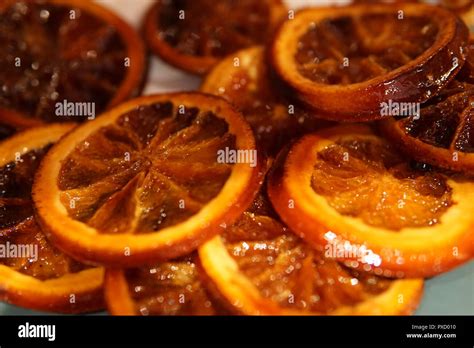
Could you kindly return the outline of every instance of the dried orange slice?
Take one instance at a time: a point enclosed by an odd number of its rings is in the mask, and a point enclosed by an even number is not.
[[[393,280],[350,269],[316,251],[280,222],[264,195],[261,195],[237,223],[226,230],[222,236],[217,236],[199,248],[199,255],[202,267],[208,278],[209,286],[216,296],[220,296],[227,300],[229,309],[242,314],[261,315],[387,315],[410,314],[417,306],[421,297],[423,286],[423,279]]]
[[[145,263],[150,264],[186,255],[207,239],[220,232],[221,226],[232,222],[247,208],[260,184],[260,159],[257,155],[252,131],[241,115],[223,99],[199,93],[180,93],[141,97],[128,102],[77,128],[65,137],[47,154],[36,176],[33,192],[34,202],[43,226],[56,245],[79,259],[111,265],[131,267]]]
[[[356,125],[338,127],[303,137],[292,147],[284,161],[272,174],[268,187],[272,203],[284,222],[320,251],[332,244],[347,246],[350,250],[357,249],[365,254],[357,261],[350,255],[342,255],[341,260],[348,261],[348,265],[389,277],[427,277],[444,272],[472,258],[474,254],[474,236],[472,232],[474,217],[470,212],[474,205],[474,181],[441,173],[422,166],[414,166],[367,126]]]
[[[384,102],[423,102],[446,86],[460,69],[464,60],[468,36],[468,29],[457,16],[445,9],[429,5],[404,3],[390,5],[376,4],[329,8],[308,9],[297,13],[294,19],[285,22],[275,36],[271,52],[271,59],[276,72],[301,100],[322,113],[321,117],[338,120],[357,121],[381,118],[380,105]]]
[[[200,278],[198,268],[194,260],[196,256],[189,256],[181,259],[164,262],[150,267],[121,270],[107,270],[105,280],[105,295],[109,312],[113,315],[214,315],[225,313],[213,301],[204,287]]]
[[[389,4],[396,3],[415,2],[419,2],[416,0],[354,0],[353,3],[358,4]]]
[[[217,2],[209,0],[157,0],[154,6],[149,10],[145,22],[145,33],[147,42],[152,51],[169,63],[181,69],[197,74],[203,74],[209,71],[222,58],[240,49],[267,42],[269,38],[286,13],[286,9],[280,0],[264,0],[260,1],[246,0],[225,0]]]
[[[99,115],[104,109],[117,104],[135,94],[139,91],[146,66],[144,43],[130,26],[112,12],[92,1],[68,0],[20,1],[6,0],[0,6],[0,44],[3,50],[0,59],[0,64],[3,68],[0,78],[2,89],[0,96],[0,107],[16,111],[16,115],[10,115],[8,122],[13,126],[22,125],[26,122],[44,122],[79,121]]]
[[[31,199],[31,188],[34,174],[41,160],[51,145],[72,128],[69,124],[53,124],[20,133],[0,144],[0,300],[31,309],[69,313],[85,312],[102,308],[102,292],[103,270],[98,268],[92,268],[73,260],[50,244],[36,222]]]
[[[236,52],[225,58],[211,70],[202,83],[200,90],[204,92],[211,93],[222,97],[229,101],[239,108],[254,131],[257,141],[268,154],[276,155],[280,149],[294,138],[327,125],[327,121],[314,119],[314,112],[305,109],[286,98],[271,78],[265,59],[265,54],[263,46],[256,46]]]
[[[380,123],[380,129],[389,140],[393,142],[403,151],[418,161],[453,170],[471,173],[474,169],[474,135],[472,131],[474,127],[474,42],[470,42],[468,58],[464,66],[453,82],[448,85],[439,95],[431,99],[421,107],[419,114],[415,114],[407,117],[390,117]]]

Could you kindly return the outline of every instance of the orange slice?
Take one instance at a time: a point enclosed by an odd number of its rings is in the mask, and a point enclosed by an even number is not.
[[[194,260],[194,255],[180,259],[161,263],[151,267],[146,267],[124,270],[107,270],[105,280],[105,295],[109,311],[113,315],[215,315],[224,313],[214,303],[203,286],[199,274],[198,268]]]
[[[301,100],[320,112],[322,117],[339,120],[354,121],[371,120],[381,117],[381,103],[390,101],[397,102],[423,102],[446,86],[460,69],[464,60],[468,36],[468,29],[456,15],[442,8],[428,5],[403,3],[390,5],[378,4],[309,9],[297,13],[294,19],[286,21],[277,33],[272,44],[271,59],[276,72]]]
[[[27,123],[77,121],[94,117],[110,106],[115,105],[139,92],[146,66],[144,44],[130,26],[112,12],[94,2],[75,0],[20,1],[6,0],[0,6],[0,44],[3,49],[0,62],[3,68],[0,80],[2,91],[0,98],[0,108],[9,109],[16,112],[9,116],[9,125],[23,126]],[[67,110],[60,110],[61,105]],[[80,103],[75,105],[69,103]]]
[[[253,315],[386,315],[409,314],[416,308],[421,297],[423,286],[423,279],[392,280],[353,270],[325,257],[319,252],[313,249],[289,229],[280,223],[263,194],[235,225],[227,229],[222,236],[217,236],[199,248],[199,254],[202,266],[208,278],[209,287],[215,295],[226,299],[229,309],[237,313]]]
[[[86,312],[102,308],[102,291],[103,269],[91,268],[72,259],[58,250],[48,241],[36,222],[33,212],[30,192],[34,174],[41,160],[51,145],[67,132],[73,129],[71,125],[52,124],[46,127],[41,127],[18,134],[0,144],[0,300],[31,309],[68,313]]]
[[[199,93],[182,93],[141,97],[123,104],[95,120],[77,128],[65,137],[47,154],[35,179],[33,197],[42,225],[56,245],[79,259],[111,265],[131,267],[145,263],[150,264],[186,255],[207,239],[220,232],[221,228],[236,219],[251,202],[260,184],[260,163],[251,129],[242,117],[223,99]]]
[[[472,229],[474,225],[474,216],[468,212],[474,208],[474,182],[461,177],[450,176],[421,166],[414,166],[366,126],[356,125],[338,127],[303,137],[289,151],[287,156],[272,174],[268,187],[272,203],[284,222],[319,250],[324,250],[332,245],[343,246],[364,256],[355,261],[352,254],[342,253],[339,259],[354,267],[389,277],[429,277],[446,271],[471,259],[474,251]]]
[[[223,0],[218,2],[207,0],[194,1],[190,0],[157,0],[154,6],[149,10],[145,22],[145,33],[147,42],[152,51],[169,63],[181,69],[197,74],[205,74],[222,58],[231,53],[250,46],[266,43],[276,27],[281,21],[286,12],[285,7],[280,0],[264,0],[260,1],[246,0]]]
[[[266,64],[264,48],[260,46],[255,46],[234,53],[225,58],[211,70],[202,83],[200,90],[204,92],[211,93],[222,97],[229,101],[239,108],[254,131],[257,141],[268,154],[276,155],[281,148],[293,139],[307,132],[313,131],[327,124],[326,121],[314,119],[314,112],[305,109],[286,98],[271,78],[271,74]]]

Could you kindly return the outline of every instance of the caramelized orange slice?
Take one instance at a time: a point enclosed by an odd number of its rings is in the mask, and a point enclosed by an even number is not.
[[[272,79],[264,57],[264,47],[257,46],[242,50],[228,56],[212,69],[203,82],[199,90],[221,96],[231,102],[240,109],[254,131],[257,141],[269,155],[276,155],[281,148],[293,139],[307,132],[313,131],[328,123],[327,122],[315,119],[313,111],[305,109],[286,98]]]
[[[139,91],[146,66],[144,43],[131,27],[109,10],[91,1],[68,0],[20,1],[6,0],[0,6],[0,44],[2,48],[0,64],[3,68],[0,78],[2,89],[0,96],[0,108],[14,110],[16,114],[9,115],[8,123],[15,126],[23,126],[27,123],[77,121],[99,115],[103,110],[128,98]],[[94,106],[94,114],[81,115],[67,105],[71,112],[60,111],[59,104],[68,105],[63,103],[81,103],[81,108],[87,103]]]
[[[280,223],[263,194],[254,203],[253,207],[246,212],[236,224],[226,230],[222,236],[217,236],[199,248],[199,254],[203,269],[215,294],[227,300],[229,309],[239,314],[261,315],[386,315],[409,314],[416,308],[421,297],[423,285],[423,279],[399,280],[392,280],[353,270],[338,263],[312,248],[289,229]]]
[[[31,309],[69,313],[85,312],[100,309],[102,305],[102,289],[103,269],[91,268],[72,259],[51,245],[39,227],[34,216],[30,192],[34,174],[41,160],[52,144],[67,132],[71,130],[73,126],[56,124],[20,133],[0,144],[0,300]]]
[[[286,14],[286,9],[280,0],[264,0],[260,1],[246,0],[222,0],[218,2],[207,0],[194,1],[190,0],[157,0],[154,6],[149,10],[145,22],[145,33],[147,42],[152,51],[169,63],[181,69],[197,74],[203,74],[209,71],[222,58],[231,53],[250,46],[266,43],[273,33],[276,26]]]
[[[364,253],[363,257],[358,260],[342,252],[341,259],[347,261],[350,266],[390,277],[429,277],[446,271],[471,259],[474,251],[473,235],[474,217],[470,212],[474,205],[474,182],[464,178],[452,176],[426,168],[414,166],[369,128],[362,126],[342,126],[303,137],[289,151],[287,156],[274,171],[268,185],[271,202],[283,220],[320,251],[333,244]]]
[[[131,267],[145,263],[149,264],[187,255],[203,242],[221,231],[223,226],[232,222],[247,208],[260,184],[260,163],[251,129],[242,117],[223,99],[199,93],[182,93],[148,96],[134,99],[106,113],[102,117],[77,128],[65,137],[47,154],[36,177],[33,192],[34,201],[41,221],[54,244],[80,259],[112,265]]]
[[[381,103],[390,101],[397,102],[423,102],[446,86],[460,69],[465,59],[468,31],[464,23],[451,12],[442,8],[428,5],[406,3],[389,5],[378,4],[304,10],[296,14],[295,18],[284,23],[276,35],[272,46],[271,57],[276,72],[301,100],[322,113],[321,117],[338,120],[357,121],[381,118]]]
[[[109,312],[114,315],[215,315],[224,313],[212,300],[204,287],[200,278],[198,268],[194,260],[194,255],[179,259],[161,263],[153,266],[124,270],[107,270],[105,280],[105,295]]]

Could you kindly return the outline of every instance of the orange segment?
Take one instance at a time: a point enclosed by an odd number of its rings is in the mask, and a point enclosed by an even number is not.
[[[277,154],[280,149],[294,138],[304,133],[319,128],[328,122],[314,119],[314,112],[305,109],[288,99],[282,92],[270,75],[270,71],[266,65],[264,48],[260,46],[255,46],[237,52],[227,57],[214,67],[202,83],[200,90],[220,96],[231,102],[240,109],[254,131],[258,142],[266,152],[273,156]]]
[[[34,216],[31,198],[31,189],[34,175],[41,160],[53,143],[74,127],[70,125],[55,125],[41,127],[21,133],[0,144],[0,244],[4,253],[9,253],[0,257],[0,299],[17,305],[39,310],[65,312],[83,312],[101,309],[101,291],[103,273],[103,269],[94,269],[74,260],[51,245],[38,225]]]
[[[87,117],[63,117],[69,115],[58,115],[57,103],[74,102],[94,104],[95,115],[137,93],[146,67],[144,45],[132,28],[112,12],[95,3],[76,0],[55,0],[22,2],[7,0],[0,5],[0,44],[5,49],[0,59],[0,63],[4,68],[0,81],[2,92],[0,99],[0,107],[15,111],[16,114],[7,115],[12,125],[24,126],[28,123],[75,121],[83,120]]]
[[[282,155],[279,166],[273,171],[268,187],[272,203],[283,220],[315,247],[322,250],[333,244],[365,252],[363,257],[356,261],[352,255],[342,254],[340,258],[351,266],[391,277],[428,277],[448,270],[471,259],[473,254],[471,229],[474,223],[474,218],[466,212],[472,209],[474,193],[474,184],[471,180],[426,168],[413,166],[367,126],[343,126],[305,136],[292,147],[286,158]]]
[[[151,267],[146,267],[124,270],[108,270],[105,279],[105,292],[109,310],[112,315],[214,315],[224,313],[214,303],[209,296],[200,279],[198,268],[194,260],[194,255],[177,260],[168,261]]]
[[[114,265],[132,266],[161,261],[186,255],[204,241],[220,231],[219,225],[232,222],[247,207],[260,184],[260,162],[251,130],[239,114],[224,100],[198,93],[184,93],[143,97],[124,104],[96,120],[76,129],[48,153],[36,178],[34,189],[34,199],[41,221],[55,243],[80,259]]]
[[[417,4],[402,3],[390,5],[377,4],[309,9],[297,13],[294,20],[286,21],[275,36],[271,50],[271,60],[277,74],[295,93],[299,99],[321,113],[321,117],[338,120],[359,121],[381,118],[380,104],[384,102],[423,102],[446,86],[460,69],[464,60],[468,36],[468,28],[452,13],[439,7]]]
[[[324,256],[306,243],[278,221],[266,198],[262,195],[237,223],[226,230],[222,236],[217,236],[199,248],[199,254],[202,265],[215,292],[227,300],[229,308],[238,313],[256,315],[329,315],[408,314],[416,307],[421,295],[423,283],[422,279],[408,280],[391,280],[352,270]],[[404,301],[397,301],[397,297],[402,297]]]
[[[286,14],[286,10],[281,0],[264,0],[260,1],[246,0],[222,0],[217,3],[209,0],[202,0],[198,2],[189,0],[159,0],[150,8],[145,21],[145,33],[147,42],[153,52],[169,63],[181,69],[197,74],[205,74],[222,58],[233,52],[255,45],[266,43],[273,34],[274,30]]]

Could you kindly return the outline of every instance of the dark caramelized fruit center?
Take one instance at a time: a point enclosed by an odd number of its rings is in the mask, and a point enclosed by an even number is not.
[[[159,13],[158,24],[159,35],[170,45],[183,54],[197,56],[215,56],[222,57],[242,48],[266,42],[270,37],[272,26],[270,22],[270,1],[240,0],[223,0],[219,1],[207,0],[196,1],[192,0],[162,0]]]
[[[385,142],[373,139],[369,140],[355,138],[338,142],[318,152],[317,160],[312,177],[312,186],[316,193],[325,197],[330,205],[342,215],[361,218],[368,225],[385,228],[395,231],[409,227],[419,227],[436,225],[444,212],[453,204],[452,197],[452,191],[443,175],[429,171],[423,171],[413,166]]]
[[[21,273],[43,280],[61,277],[66,274],[81,271],[87,267],[71,259],[49,244],[46,238],[35,221],[31,197],[31,188],[34,174],[40,162],[50,145],[40,149],[32,150],[21,156],[19,161],[11,162],[0,168],[0,245],[3,250],[0,259],[0,263],[9,267]]]
[[[387,73],[400,67],[410,62],[432,46],[437,36],[438,28],[431,18],[405,16],[398,20],[398,13],[392,14],[357,14],[353,16],[349,16],[325,19],[317,23],[313,23],[305,34],[299,38],[298,50],[295,56],[300,74],[313,81],[318,83],[334,85],[339,84],[344,85],[362,82]]]
[[[69,118],[56,116],[56,103],[69,102],[84,102],[95,103],[95,114],[102,112],[116,92],[125,75],[124,59],[128,56],[125,46],[115,28],[81,9],[36,2],[19,1],[9,7],[0,9],[0,44],[2,51],[0,62],[3,71],[0,77],[0,107],[8,108],[23,112],[26,116],[47,121],[60,122]],[[83,117],[74,117],[73,120],[79,121]]]
[[[242,113],[251,126],[258,142],[267,153],[274,156],[287,144],[293,139],[304,133],[315,129],[324,121],[315,121],[311,114],[299,106],[288,100],[271,78],[268,69],[264,62],[263,52],[259,51],[258,55],[250,56],[243,54],[240,58],[241,64],[239,68],[235,68],[228,74],[222,77],[222,85],[217,86],[213,92],[233,103]]]
[[[130,293],[135,304],[136,311],[142,315],[213,315],[218,313],[210,299],[200,280],[196,264],[191,257],[181,259],[162,263],[156,266],[137,269],[132,269],[125,271]]]
[[[218,194],[230,175],[232,168],[232,164],[217,162],[218,150],[235,149],[235,137],[228,132],[228,123],[211,112],[204,112],[195,107],[187,107],[165,102],[146,106],[141,106],[119,117],[115,123],[101,128],[79,143],[74,150],[63,160],[58,181],[61,192],[60,198],[70,216],[98,229],[101,233],[150,233],[180,223],[200,211],[203,206]]]
[[[354,305],[382,292],[388,288],[390,281],[380,277],[356,272],[347,268],[332,260],[326,259],[295,235],[278,221],[268,202],[264,197],[260,196],[254,203],[253,207],[245,213],[238,223],[227,229],[223,236],[229,253],[237,263],[240,271],[244,273],[259,290],[262,296],[275,302],[282,307],[290,309],[314,312],[325,314],[343,306],[349,306]]]
[[[468,153],[474,153],[474,87],[471,83],[458,81],[453,81],[450,85],[437,96],[428,101],[420,110],[420,117],[407,117],[399,120],[399,124],[407,135],[414,137],[430,145],[441,148]],[[466,69],[460,72],[462,73],[466,72],[463,77],[470,78],[467,74]]]
[[[0,141],[1,141],[9,137],[15,133],[15,129],[12,127],[8,125],[0,123]]]

